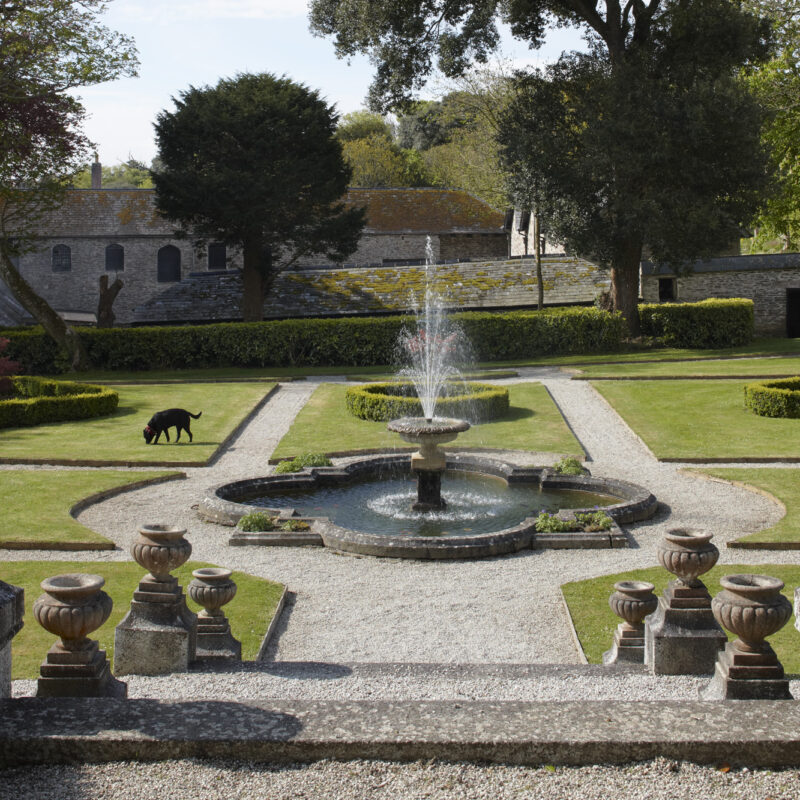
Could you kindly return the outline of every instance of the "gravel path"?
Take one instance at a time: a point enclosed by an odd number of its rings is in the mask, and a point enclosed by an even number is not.
[[[199,521],[193,508],[204,491],[216,483],[268,472],[268,457],[318,383],[286,383],[211,467],[187,470],[187,479],[123,494],[85,510],[78,520],[114,541],[121,549],[79,556],[88,560],[128,560],[128,548],[141,523],[164,522],[187,527],[194,557],[286,583],[292,593],[267,656],[274,661],[352,665],[333,678],[296,665],[283,673],[273,665],[241,665],[221,674],[196,673],[158,678],[129,678],[130,697],[219,698],[259,697],[436,699],[461,698],[530,699],[695,698],[697,678],[591,677],[567,670],[510,679],[488,667],[466,676],[409,667],[408,674],[387,678],[388,664],[578,664],[580,660],[558,588],[563,582],[657,564],[654,547],[665,529],[684,526],[712,529],[724,563],[800,563],[800,551],[750,554],[725,548],[724,542],[774,524],[784,513],[773,501],[740,488],[682,473],[680,464],[661,464],[588,382],[572,381],[560,370],[530,369],[515,380],[540,380],[548,389],[589,456],[588,465],[594,474],[634,481],[650,488],[664,506],[654,520],[629,527],[634,547],[620,550],[535,551],[473,562],[420,562],[340,556],[321,548],[230,548],[226,543],[231,529]],[[2,783],[12,797],[218,797],[236,792],[240,797],[413,798],[631,797],[794,798],[800,795],[799,772],[729,772],[659,760],[627,768],[537,769],[439,764],[400,764],[364,761],[270,769],[262,765],[181,761],[155,765],[129,764],[0,771]],[[75,559],[74,553],[0,551],[2,560]],[[34,682],[16,681],[15,695],[32,694]],[[384,664],[370,672],[362,662]]]

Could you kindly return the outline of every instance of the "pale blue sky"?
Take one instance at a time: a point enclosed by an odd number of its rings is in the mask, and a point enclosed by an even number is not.
[[[287,76],[318,91],[343,114],[362,107],[373,72],[366,56],[353,59],[350,64],[335,57],[332,41],[313,37],[308,30],[306,0],[111,0],[104,21],[109,27],[134,37],[140,54],[140,77],[81,89],[79,93],[89,114],[85,132],[96,143],[101,161],[109,165],[124,161],[131,155],[149,163],[155,154],[152,124],[158,111],[173,107],[171,98],[190,85],[208,85],[240,72],[270,72]],[[581,39],[576,31],[553,30],[541,51],[530,51],[525,44],[505,35],[501,52],[519,64],[537,64],[556,59],[562,50],[581,48]]]

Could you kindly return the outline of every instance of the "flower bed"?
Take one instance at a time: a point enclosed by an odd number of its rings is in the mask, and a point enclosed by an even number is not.
[[[66,381],[57,381],[29,376],[12,377],[14,396],[0,401],[0,428],[33,426],[46,423],[90,418],[108,415],[116,410],[119,400],[117,392],[102,386]]]
[[[423,415],[421,403],[411,382],[399,381],[368,384],[350,388],[346,391],[345,400],[348,411],[358,418],[377,421],[386,421],[407,416],[419,416]],[[488,384],[451,382],[445,385],[444,395],[437,400],[436,411],[439,416],[463,418],[473,422],[482,422],[500,418],[508,412],[509,406],[508,389]]]
[[[771,380],[748,384],[744,388],[744,405],[756,414],[769,417],[800,418],[800,376],[791,378]]]

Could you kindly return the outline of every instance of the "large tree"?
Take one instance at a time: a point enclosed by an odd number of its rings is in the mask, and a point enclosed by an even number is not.
[[[79,99],[68,90],[136,74],[136,52],[131,39],[107,29],[99,20],[106,4],[98,0],[27,0],[23,2],[0,1],[0,275],[20,303],[67,352],[73,368],[85,368],[89,362],[79,337],[27,283],[16,266],[19,256],[35,248],[39,222],[61,204],[72,179],[85,162],[91,144],[81,132],[84,111]]]
[[[750,84],[769,112],[763,138],[769,147],[777,178],[776,189],[755,221],[756,228],[755,245],[760,248],[777,241],[780,250],[800,250],[800,0],[745,0],[745,5],[755,12],[765,15],[772,25],[776,46],[774,58],[760,69],[750,70],[748,77]]]
[[[647,213],[657,214],[671,202],[668,196],[653,204],[654,191],[640,201],[638,187],[655,182],[666,166],[658,159],[670,152],[674,161],[687,137],[670,142],[669,137],[683,122],[698,131],[706,115],[704,104],[710,101],[717,114],[708,122],[724,140],[737,111],[744,111],[752,125],[760,123],[746,98],[732,87],[732,74],[746,62],[764,56],[766,27],[727,0],[528,0],[311,0],[311,28],[317,34],[334,36],[337,53],[342,56],[368,51],[378,67],[370,96],[374,108],[383,109],[407,102],[436,64],[447,77],[461,74],[473,61],[484,62],[499,43],[498,20],[508,22],[514,35],[535,47],[542,44],[549,24],[576,24],[585,31],[594,51],[586,58],[563,58],[555,76],[571,89],[584,107],[583,118],[603,117],[613,124],[622,143],[582,141],[595,149],[595,159],[612,177],[613,199],[606,196],[609,186],[589,172],[585,191],[600,210],[612,202],[616,214],[614,247],[600,254],[611,267],[615,302],[627,319],[632,333],[638,332],[637,296],[639,263],[646,243],[656,253],[659,243],[646,241],[638,221]],[[695,183],[717,180],[712,149],[692,151]],[[657,98],[663,93],[677,118],[663,131],[643,124],[641,117],[660,107]],[[677,193],[670,208],[683,204],[688,227],[695,226],[694,204],[686,191]],[[710,233],[715,240],[721,227],[732,234],[733,197]],[[714,96],[715,81],[735,104],[726,117]],[[763,175],[763,158],[757,147],[746,154],[755,166],[754,176]],[[585,238],[602,224],[597,213],[583,219]],[[636,131],[652,136],[653,158],[647,158]],[[560,131],[574,138],[584,120],[574,117]],[[716,193],[718,200],[728,201],[724,180]],[[684,84],[676,90],[669,81],[680,74]],[[562,108],[568,99],[551,93],[552,100]],[[569,193],[547,198],[570,204]],[[629,158],[626,144],[645,157]],[[533,77],[522,91],[531,98]],[[743,211],[752,204],[743,201],[739,210]],[[577,224],[581,214],[571,214]],[[704,199],[716,192],[704,191]],[[723,173],[733,165],[723,164]]]
[[[153,172],[158,211],[180,225],[179,234],[196,236],[197,241],[215,241],[241,248],[243,261],[243,318],[250,321],[263,319],[263,303],[277,274],[306,254],[324,254],[333,261],[342,261],[356,249],[364,223],[364,209],[348,207],[342,202],[351,173],[343,158],[341,145],[335,136],[337,116],[317,93],[284,77],[267,74],[241,74],[231,79],[223,79],[214,87],[190,88],[175,99],[176,110],[159,113],[155,126],[161,166]]]

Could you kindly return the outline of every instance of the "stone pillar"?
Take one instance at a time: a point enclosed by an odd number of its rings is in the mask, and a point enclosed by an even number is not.
[[[130,611],[116,627],[114,663],[116,674],[132,674],[155,675],[187,671],[191,662],[195,659],[197,618],[188,608],[181,588],[176,578],[168,574],[188,560],[192,549],[191,544],[184,538],[185,530],[158,524],[143,526],[131,550],[134,559],[149,572],[142,580],[134,593]]]
[[[656,609],[659,601],[653,593],[654,585],[643,581],[622,581],[614,585],[615,591],[609,599],[609,604],[613,611],[625,621],[616,628],[612,648],[603,654],[603,665],[619,663],[644,663],[644,626],[642,620]]]
[[[711,542],[712,534],[677,528],[667,532],[657,547],[657,555],[662,566],[677,576],[666,588],[655,612],[648,617],[645,623],[645,663],[654,674],[711,674],[714,670],[718,653],[725,645],[727,637],[715,619],[711,609],[711,597],[706,587],[697,577],[713,567],[719,556],[718,550]]]
[[[783,668],[774,651],[764,639],[781,629],[792,615],[792,605],[781,593],[784,583],[778,579],[766,575],[739,574],[724,577],[721,581],[723,589],[712,601],[713,613],[720,624],[737,635],[737,639],[728,643],[716,662],[714,677],[708,686],[699,693],[704,700],[744,700],[767,699],[771,700],[792,699]]]
[[[241,660],[241,643],[233,637],[228,620],[221,608],[233,599],[237,591],[237,587],[231,576],[231,570],[219,568],[203,568],[193,571],[193,578],[188,587],[187,591],[192,600],[204,609],[197,615],[197,638],[196,659],[217,660]]]
[[[61,638],[48,651],[46,659],[41,665],[37,688],[37,697],[127,697],[127,685],[113,677],[104,651],[99,649],[98,641],[88,639],[88,634],[101,627],[112,611],[112,599],[101,590],[105,580],[99,575],[72,573],[55,576],[41,582],[44,593],[34,602],[33,613],[39,625]]]
[[[11,697],[11,643],[13,638],[23,626],[24,610],[24,589],[0,581],[0,699]]]

